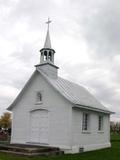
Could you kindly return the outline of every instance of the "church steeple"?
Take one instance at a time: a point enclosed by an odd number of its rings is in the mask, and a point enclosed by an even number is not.
[[[48,21],[46,23],[48,24],[47,28],[47,32],[45,41],[44,46],[40,51],[41,55],[40,62],[41,64],[44,63],[48,62],[54,64],[54,54],[55,52],[53,48],[52,50],[50,37],[49,30],[49,25],[51,22],[49,18],[48,17]]]
[[[58,74],[58,69],[60,68],[55,65],[54,64],[54,54],[55,52],[53,48],[52,50],[51,44],[49,30],[49,25],[51,22],[49,19],[49,17],[47,22],[46,22],[48,26],[47,27],[47,32],[45,41],[44,46],[40,51],[41,56],[40,57],[40,63],[34,66],[36,66],[36,69],[39,69],[43,71],[44,73],[45,74],[50,77],[53,78],[57,78]]]

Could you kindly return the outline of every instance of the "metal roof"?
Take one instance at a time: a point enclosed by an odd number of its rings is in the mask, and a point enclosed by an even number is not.
[[[58,77],[54,79],[49,77],[45,74],[39,69],[38,70],[48,81],[54,88],[58,91],[68,100],[72,103],[78,106],[83,106],[90,109],[94,109],[101,111],[110,113],[110,111],[95,98],[89,91],[82,86],[79,85],[69,81],[60,77]]]

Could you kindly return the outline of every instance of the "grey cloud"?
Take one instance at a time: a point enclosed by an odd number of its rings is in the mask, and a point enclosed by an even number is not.
[[[23,1],[18,1],[18,2],[11,12],[9,17],[14,20],[17,21],[22,21],[27,22],[28,25],[29,23],[29,28],[31,28],[33,30],[37,30],[44,29],[41,26],[48,17],[55,16],[56,18],[57,14],[56,13],[59,9],[55,4],[53,0],[43,0],[45,1],[36,0],[34,3],[33,0],[24,0],[24,4]]]
[[[14,55],[16,56],[12,57],[12,59],[10,55],[11,61],[9,61],[9,64],[7,60],[5,62],[5,59],[3,64],[1,61],[0,66],[0,85],[7,86],[12,86],[13,88],[20,89],[22,88],[26,81],[30,76],[30,74],[32,74],[34,68],[33,66],[35,65],[31,64],[31,60],[29,63],[29,56],[28,59],[26,57],[26,64],[24,60],[23,63],[21,58],[21,60],[18,58],[16,58],[20,56],[16,54]],[[7,57],[8,59],[10,58],[8,57]]]
[[[25,64],[26,65],[31,65],[31,64],[35,59],[36,61],[36,56],[37,58],[40,54],[41,53],[37,52],[34,46],[34,44],[29,43],[25,43],[25,45],[24,43],[22,47],[21,45],[21,50],[19,50],[11,54],[11,56],[15,61],[18,60]],[[38,56],[35,55],[39,54],[38,55]]]
[[[119,5],[120,7],[120,1],[117,1],[107,0],[103,3],[97,6],[99,7],[97,8],[95,14],[93,9],[93,14],[92,14],[89,16],[83,17],[83,21],[84,27],[83,25],[84,36],[85,36],[89,46],[92,47],[93,50],[96,50],[99,55],[99,58],[102,54],[102,56],[106,56],[108,57],[115,54],[119,54],[120,46],[119,41],[120,43],[120,23],[119,19],[120,15],[120,10]]]

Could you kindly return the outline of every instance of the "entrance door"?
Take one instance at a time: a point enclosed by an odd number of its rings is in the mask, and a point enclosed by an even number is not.
[[[49,128],[48,121],[48,111],[44,110],[38,110],[31,112],[31,126],[30,131],[31,129],[30,134],[30,141],[34,143],[34,142],[37,143],[48,143],[48,126]]]

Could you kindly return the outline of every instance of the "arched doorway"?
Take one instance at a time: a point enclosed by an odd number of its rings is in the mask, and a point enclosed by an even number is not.
[[[49,144],[48,143],[48,137],[49,127],[48,112],[47,110],[37,109],[38,110],[31,111],[30,122],[30,142],[35,143]]]

